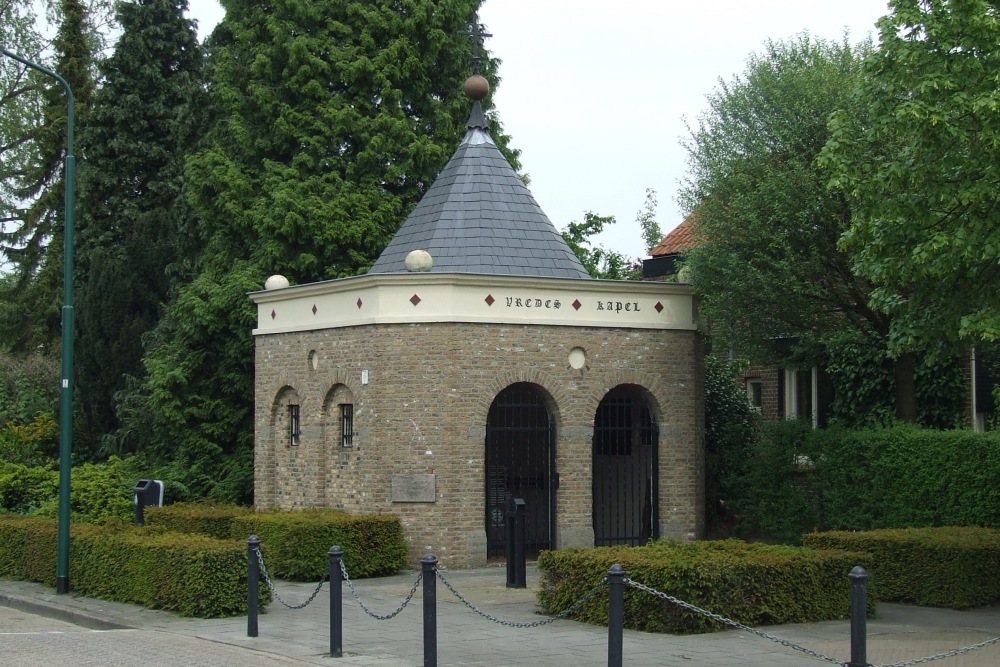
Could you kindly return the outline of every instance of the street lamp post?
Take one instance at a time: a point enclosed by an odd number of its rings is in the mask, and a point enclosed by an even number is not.
[[[67,149],[65,165],[64,290],[64,302],[62,310],[62,348],[60,402],[60,472],[59,481],[57,566],[56,587],[57,593],[64,594],[69,592],[69,568],[70,478],[72,443],[72,409],[74,320],[73,291],[74,261],[74,227],[75,177],[74,134],[74,97],[70,86],[64,78],[48,69],[25,59],[3,48],[3,54],[58,81],[65,91],[67,99]]]

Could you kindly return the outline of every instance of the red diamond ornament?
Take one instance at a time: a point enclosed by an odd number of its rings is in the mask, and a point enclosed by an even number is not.
[[[417,306],[421,301],[420,297],[416,294],[415,294],[408,300],[415,306]]]
[[[356,303],[357,303],[357,307],[360,309],[362,307],[363,303],[361,299],[362,298],[359,298]]]
[[[312,312],[314,315],[315,316],[318,310],[317,306],[314,304],[312,307]]]
[[[577,299],[571,304],[574,308],[575,310],[579,310],[582,306],[581,302]]]
[[[272,320],[276,318],[276,311],[274,310],[272,310],[271,314]]]
[[[485,301],[486,302],[488,306],[493,306],[492,305],[495,301],[495,300],[490,293],[486,298]]]
[[[657,312],[660,313],[664,308],[664,307],[661,302],[657,302],[654,307]]]

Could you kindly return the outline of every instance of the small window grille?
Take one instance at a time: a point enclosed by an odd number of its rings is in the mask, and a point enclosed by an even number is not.
[[[289,423],[289,446],[298,446],[300,439],[300,420],[299,405],[288,405]]]
[[[353,404],[340,404],[342,444],[342,447],[349,448],[353,446],[354,429],[353,422]]]

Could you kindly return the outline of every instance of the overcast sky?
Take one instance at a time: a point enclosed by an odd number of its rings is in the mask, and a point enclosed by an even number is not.
[[[657,218],[665,234],[678,224],[685,214],[675,201],[678,186],[687,166],[680,141],[686,133],[684,119],[694,122],[706,106],[705,98],[722,79],[742,72],[748,55],[760,49],[767,39],[784,40],[804,31],[826,39],[839,40],[848,32],[852,44],[876,35],[874,22],[888,11],[884,0],[486,0],[479,18],[493,36],[485,44],[501,61],[502,82],[493,96],[497,111],[514,148],[521,149],[522,169],[531,177],[531,192],[557,228],[562,229],[588,211],[617,217],[617,224],[597,240],[604,246],[632,257],[647,256],[635,218],[644,203],[646,188],[655,189],[659,202]],[[217,0],[190,0],[190,16],[199,20],[199,34],[206,35],[223,16]]]

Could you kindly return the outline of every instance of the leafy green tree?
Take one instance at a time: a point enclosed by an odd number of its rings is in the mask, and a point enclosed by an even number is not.
[[[593,246],[591,238],[603,231],[606,226],[615,224],[615,216],[601,216],[589,211],[584,214],[583,222],[571,222],[562,234],[563,238],[593,278],[617,280],[637,280],[641,274],[641,267],[621,253],[607,249],[599,245]]]
[[[868,56],[859,93],[831,122],[831,136],[821,160],[833,170],[832,185],[849,196],[854,214],[841,246],[850,253],[853,270],[878,285],[869,297],[876,309],[893,317],[888,340],[895,355],[915,350],[944,355],[965,344],[1000,339],[1000,115],[1000,93],[996,82],[1000,64],[1000,6],[989,0],[891,0],[891,13],[879,22],[880,46]]]
[[[705,355],[705,427],[706,511],[709,533],[716,537],[730,537],[737,518],[734,512],[741,502],[740,479],[752,451],[760,438],[757,410],[751,406],[746,391],[740,384],[740,365],[729,364],[714,355]]]
[[[875,350],[886,350],[891,317],[869,305],[873,283],[852,273],[849,255],[838,250],[838,240],[851,224],[851,205],[842,193],[827,189],[829,176],[815,161],[830,136],[826,121],[834,110],[851,107],[852,93],[862,80],[862,57],[869,47],[827,42],[802,35],[785,43],[768,42],[762,52],[749,58],[744,74],[724,83],[708,99],[709,107],[687,139],[689,174],[679,196],[682,203],[697,214],[697,247],[685,253],[692,281],[701,298],[701,309],[715,339],[725,348],[733,348],[759,362],[813,364],[823,362],[825,343],[846,331],[855,333]],[[911,421],[916,417],[913,356],[908,355],[896,362],[896,416]],[[791,351],[774,343],[792,338],[798,343]]]
[[[178,457],[206,483],[202,490],[216,498],[248,500],[252,489],[252,328],[256,314],[245,292],[260,288],[268,274],[282,273],[299,283],[352,275],[368,268],[460,143],[472,103],[461,93],[472,50],[467,27],[481,0],[384,0],[325,3],[284,0],[265,4],[225,0],[226,16],[211,37],[212,76],[209,93],[215,119],[205,148],[187,159],[185,175],[192,203],[203,222],[206,241],[194,281],[178,289],[154,333],[144,363],[149,376],[122,396],[123,446],[138,446],[130,438],[145,437],[150,449]],[[487,57],[481,73],[496,85],[496,63]],[[507,140],[494,117],[492,133],[503,151]],[[237,479],[226,488],[219,482]]]
[[[24,203],[17,193],[18,185],[32,163],[37,159],[35,138],[40,127],[43,83],[35,72],[11,58],[0,56],[0,234],[21,221]],[[27,0],[0,0],[0,45],[12,52],[44,65],[43,50],[44,41],[38,30],[39,20],[34,10],[34,3]],[[0,263],[6,258],[0,253]]]
[[[656,191],[651,188],[647,188],[646,193],[646,197],[642,209],[637,213],[636,220],[640,226],[645,246],[645,250],[647,254],[662,240],[663,236],[660,226],[656,218],[657,203]]]
[[[126,376],[142,376],[142,337],[160,321],[178,263],[193,258],[198,237],[194,217],[183,196],[183,167],[186,154],[197,144],[201,113],[203,81],[202,52],[191,20],[184,18],[187,0],[134,0],[117,5],[117,19],[122,31],[112,55],[100,64],[102,86],[95,94],[80,138],[81,152],[87,157],[80,170],[81,189],[78,220],[77,379],[80,401],[91,432],[100,434],[115,431],[114,395],[125,388]]]
[[[39,349],[57,349],[60,336],[63,274],[64,171],[67,130],[67,101],[62,85],[45,76],[41,124],[31,135],[34,145],[30,160],[19,175],[13,193],[14,199],[27,204],[16,213],[16,219],[0,233],[0,249],[14,265],[14,289],[0,293],[0,300],[15,304],[15,308],[2,310],[12,318],[0,322],[0,334],[15,351],[31,351]],[[86,6],[81,0],[59,0],[60,23],[54,41],[54,70],[66,80],[74,93],[76,119],[82,119],[94,89],[94,55],[100,43]]]

